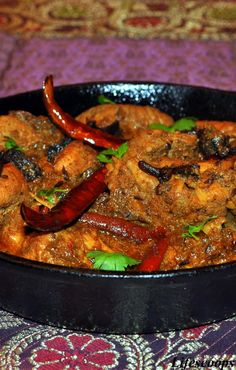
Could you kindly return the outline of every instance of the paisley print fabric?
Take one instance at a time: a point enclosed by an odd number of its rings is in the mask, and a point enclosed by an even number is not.
[[[95,0],[53,0],[49,1],[45,0],[0,0],[0,28],[7,32],[27,37],[38,35],[46,37],[59,37],[63,36],[71,38],[81,36],[91,37],[104,35],[134,38],[148,38],[189,39],[201,39],[226,40],[236,38],[236,4],[234,0],[170,0],[143,0]]]

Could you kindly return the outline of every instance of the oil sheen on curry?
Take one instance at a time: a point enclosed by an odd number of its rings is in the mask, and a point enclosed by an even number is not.
[[[4,252],[32,260],[72,267],[122,271],[153,271],[189,268],[219,264],[236,260],[236,124],[232,122],[202,121],[192,117],[184,117],[176,121],[170,116],[153,107],[114,103],[104,96],[98,97],[98,104],[74,118],[64,112],[54,99],[53,78],[49,75],[45,80],[43,88],[44,103],[49,117],[35,116],[25,111],[14,111],[0,118],[1,171],[0,214],[0,249]]]

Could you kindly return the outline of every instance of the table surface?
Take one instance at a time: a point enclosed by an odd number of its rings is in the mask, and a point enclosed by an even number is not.
[[[137,31],[123,28],[123,32],[112,32],[104,38],[104,23],[98,31],[98,37],[91,37],[91,28],[83,28],[80,33],[75,26],[72,34],[52,29],[49,33],[46,22],[39,27],[35,17],[29,24],[29,20],[20,28],[16,12],[12,12],[9,20],[9,2],[0,6],[0,26],[3,25],[0,35],[0,97],[41,87],[44,76],[53,73],[56,85],[92,81],[127,80],[168,82],[203,86],[236,91],[236,47],[234,19],[230,23],[231,29],[223,30],[213,37],[205,23],[205,34],[198,32],[198,36],[192,30],[187,34],[186,28],[180,32],[181,28],[176,24],[176,38],[170,33],[163,33],[158,37],[155,20],[151,20],[156,26],[148,33],[140,35]],[[101,369],[171,369],[175,357],[179,359],[189,357],[195,360],[213,361],[236,360],[236,318],[230,318],[221,322],[192,329],[166,333],[157,333],[146,335],[105,335],[76,332],[37,324],[0,310],[0,369],[86,369],[90,370]],[[206,1],[197,2],[203,7]],[[163,9],[167,2],[162,0]],[[108,5],[107,1],[97,3]],[[213,14],[221,14],[219,9]],[[136,15],[137,9],[132,8]],[[16,0],[16,10],[19,4]],[[221,3],[215,0],[214,4]],[[205,369],[209,364],[205,363]]]

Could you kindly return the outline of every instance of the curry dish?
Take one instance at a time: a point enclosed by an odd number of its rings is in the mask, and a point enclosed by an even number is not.
[[[62,110],[54,99],[52,76],[45,79],[43,92],[45,105],[50,118],[42,116],[37,117],[28,112],[14,111],[0,118],[1,171],[0,214],[0,251],[29,259],[48,263],[73,267],[136,271],[151,271],[190,268],[224,263],[236,260],[236,128],[235,122],[200,121],[195,118],[184,118],[174,122],[173,118],[153,107],[114,103],[104,98],[103,102],[73,118]]]

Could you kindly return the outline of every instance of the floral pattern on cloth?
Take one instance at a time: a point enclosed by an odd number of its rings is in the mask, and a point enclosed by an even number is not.
[[[236,317],[221,322],[196,328],[173,332],[142,335],[107,335],[76,332],[52,327],[31,322],[0,310],[0,368],[6,370],[28,370],[32,369],[49,370],[62,370],[66,369],[91,370],[125,369],[130,370],[154,370],[171,369],[174,361],[189,358],[201,361],[236,361]]]
[[[92,37],[97,36],[114,36],[136,38],[146,38],[191,39],[210,39],[217,40],[236,39],[236,4],[234,0],[180,0],[163,0],[159,1],[153,0],[99,0],[95,1],[91,0],[52,0],[36,0],[32,1],[26,0],[1,0],[0,5],[0,28],[7,32],[27,37],[38,35],[46,37],[70,37],[81,36]]]
[[[30,359],[35,369],[49,369],[53,366],[54,368],[61,369],[68,367],[75,368],[77,367],[82,370],[94,370],[105,367],[111,369],[118,365],[117,356],[118,358],[118,352],[113,351],[115,347],[113,343],[109,343],[106,339],[100,338],[95,338],[94,336],[87,334],[82,334],[84,335],[74,333],[66,336],[57,336],[43,342],[42,343],[42,347],[35,349],[34,354]]]

